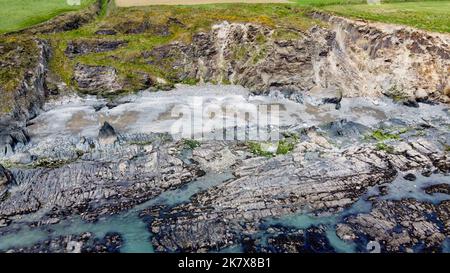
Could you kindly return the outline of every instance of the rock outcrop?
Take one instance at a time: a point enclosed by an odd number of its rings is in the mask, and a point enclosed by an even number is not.
[[[2,199],[2,198],[8,189],[14,181],[14,178],[11,172],[3,167],[4,166],[0,165],[0,199]]]
[[[128,43],[124,41],[106,40],[77,40],[69,42],[65,51],[66,55],[72,58],[78,56],[93,53],[97,53],[111,51],[116,49],[127,44]]]
[[[337,90],[347,97],[363,96],[372,97],[387,95],[399,100],[409,101],[440,100],[446,102],[450,101],[447,92],[449,88],[448,68],[450,64],[450,38],[442,34],[429,34],[422,31],[405,28],[362,23],[339,18],[316,14],[314,17],[327,21],[330,25],[330,29],[315,27],[305,33],[293,30],[275,29],[248,23],[233,23],[225,22],[213,26],[210,32],[195,34],[191,45],[177,42],[159,47],[144,53],[149,63],[173,71],[171,80],[180,81],[192,78],[202,81],[239,84],[258,92],[263,92],[273,88],[301,91],[312,91],[330,88]],[[294,38],[279,38],[279,31],[289,31],[294,33]]]
[[[375,203],[373,209],[367,214],[359,214],[355,216],[351,216],[345,220],[345,224],[339,225],[337,231],[338,236],[345,240],[374,240],[380,243],[383,251],[394,252],[410,252],[414,251],[414,247],[422,243],[422,251],[427,251],[440,252],[440,248],[441,244],[449,234],[448,229],[449,209],[448,202],[443,202],[437,206],[429,203],[424,203],[411,199],[407,200],[395,201],[380,201]],[[437,223],[433,218],[437,217]]]
[[[159,144],[164,137],[159,135],[149,136],[114,136],[118,141],[103,143],[96,139],[76,138],[69,140],[61,138],[53,140],[48,143],[41,143],[35,151],[39,155],[37,160],[22,169],[20,165],[6,172],[8,180],[15,179],[15,190],[8,195],[0,204],[0,217],[12,217],[23,214],[28,214],[39,210],[48,212],[48,219],[56,219],[71,214],[81,214],[85,220],[95,220],[99,215],[114,213],[134,206],[160,194],[165,190],[179,187],[204,174],[194,165],[187,165],[173,154],[168,144]],[[111,138],[111,131],[103,128],[107,133]]]
[[[0,69],[3,71],[15,71],[13,77],[19,77],[21,78],[4,79],[8,83],[0,87],[0,94],[2,94],[2,99],[0,113],[0,155],[7,155],[13,152],[16,145],[20,145],[26,143],[28,139],[26,133],[23,129],[27,121],[38,114],[45,101],[46,95],[46,88],[45,79],[47,71],[47,64],[50,53],[49,45],[45,41],[32,39],[28,40],[11,42],[0,42],[0,51],[2,55],[2,59],[5,58],[4,62],[0,61]]]
[[[92,233],[87,232],[82,234],[76,235],[60,236],[56,238],[53,238],[39,242],[30,247],[15,248],[8,250],[8,253],[115,253],[120,252],[120,249],[123,244],[123,239],[120,234],[112,233],[107,233],[103,238],[99,239],[94,237]]]
[[[434,154],[438,157],[443,153],[436,149],[423,153],[408,143],[412,154],[419,152],[421,156],[410,157],[410,153],[398,154],[394,157],[382,151],[376,151],[366,147],[351,148],[342,152],[334,153],[329,150],[326,157],[309,164],[302,146],[297,147],[291,155],[269,159],[258,157],[240,161],[234,171],[236,178],[226,182],[193,197],[191,202],[173,208],[170,212],[155,218],[151,225],[151,229],[154,234],[153,243],[158,251],[203,251],[241,243],[240,233],[253,233],[261,219],[280,216],[298,212],[327,213],[340,211],[356,202],[370,186],[391,182],[396,176],[396,162],[400,161],[404,162],[403,168],[424,169],[439,165],[433,160]],[[311,149],[314,145],[302,143]]]
[[[122,89],[123,85],[120,81],[116,69],[112,67],[106,66],[92,66],[80,64],[77,64],[74,71],[74,80],[76,81],[78,89],[83,92],[100,93],[110,93],[118,91]]]

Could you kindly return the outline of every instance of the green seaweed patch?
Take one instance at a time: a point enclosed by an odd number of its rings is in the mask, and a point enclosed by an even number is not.
[[[394,148],[390,145],[383,143],[377,143],[376,146],[376,150],[379,151],[384,151],[388,153],[392,153],[394,152]]]
[[[371,133],[369,137],[378,141],[397,140],[401,139],[400,138],[400,135],[408,131],[406,130],[408,129],[401,129],[395,132],[390,131],[386,129],[377,129]]]
[[[71,163],[75,161],[75,160],[58,159],[46,158],[42,158],[30,164],[30,167],[33,168],[43,168],[54,169],[59,168],[63,166]]]
[[[283,140],[278,143],[277,154],[279,155],[283,155],[287,154],[292,151],[295,147],[295,143],[292,141],[287,140]]]
[[[273,153],[262,148],[262,144],[258,142],[249,142],[248,141],[247,146],[252,154],[259,156],[268,157],[273,157],[274,155]]]
[[[186,149],[187,148],[192,150],[194,149],[201,146],[201,143],[198,141],[194,139],[183,139],[183,143]]]
[[[275,143],[267,142],[257,142],[251,141],[247,143],[247,146],[251,153],[258,156],[269,157],[273,157],[279,155],[285,155],[289,153],[295,148],[295,144],[297,143],[297,139],[284,139]],[[263,146],[270,146],[274,147],[276,145],[277,147],[275,151],[271,151],[265,147]]]

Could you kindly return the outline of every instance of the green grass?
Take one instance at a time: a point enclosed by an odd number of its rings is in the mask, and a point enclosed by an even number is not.
[[[446,0],[437,1],[425,0],[384,0],[381,5],[368,5],[366,1],[358,0],[296,0],[298,5],[347,17],[374,21],[388,23],[405,25],[426,30],[446,33],[450,32],[450,1]]]
[[[387,144],[381,142],[376,144],[376,150],[380,151],[384,151],[388,153],[392,153],[394,152],[394,148],[391,146]]]
[[[199,141],[192,139],[185,139],[184,138],[183,143],[185,147],[185,148],[193,150],[194,149],[201,146],[201,143]]]
[[[251,153],[258,156],[268,157],[272,157],[278,155],[285,155],[289,153],[294,150],[295,146],[298,141],[296,138],[288,138],[279,141],[276,143],[277,147],[276,151],[274,153],[266,150],[263,146],[263,144],[271,145],[275,145],[275,143],[269,143],[250,141],[246,144]]]
[[[399,133],[393,133],[387,130],[379,129],[374,131],[373,131],[371,135],[370,134],[371,138],[372,138],[378,141],[395,140],[401,139],[400,138]]]
[[[95,2],[95,0],[81,0],[81,6],[71,6],[67,4],[66,0],[0,0],[0,34],[3,33],[20,30],[45,21],[57,15],[65,12],[77,10],[85,7]]]

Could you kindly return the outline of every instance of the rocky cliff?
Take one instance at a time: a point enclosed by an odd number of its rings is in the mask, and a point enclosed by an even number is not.
[[[211,31],[194,35],[192,43],[188,44],[177,42],[144,53],[150,64],[161,66],[174,71],[173,81],[194,78],[200,81],[239,84],[258,92],[263,92],[273,88],[294,90],[298,92],[314,92],[321,89],[334,89],[348,97],[363,96],[374,97],[385,95],[401,100],[430,99],[448,102],[450,89],[449,75],[450,63],[450,39],[447,35],[433,34],[407,28],[357,22],[337,17],[315,14],[314,17],[319,18],[329,24],[329,28],[315,27],[304,33],[294,29],[272,29],[261,25],[225,22],[213,26]]]
[[[0,87],[0,94],[2,94],[0,117],[0,154],[7,155],[13,152],[15,146],[26,143],[28,138],[24,129],[27,121],[37,115],[46,98],[46,85],[45,81],[47,69],[47,64],[50,52],[49,46],[44,40],[30,39],[23,40],[0,42],[0,51],[2,56],[0,60],[0,64],[2,85]]]

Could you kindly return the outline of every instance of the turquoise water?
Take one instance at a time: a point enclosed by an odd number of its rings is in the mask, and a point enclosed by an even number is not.
[[[450,253],[450,238],[448,238],[444,241],[443,246],[443,252],[446,253]]]
[[[46,239],[53,237],[76,234],[80,234],[84,232],[90,232],[94,234],[96,238],[102,238],[109,232],[115,232],[120,233],[124,241],[121,252],[126,253],[150,253],[154,252],[153,246],[150,242],[151,236],[146,223],[139,217],[139,212],[146,208],[156,205],[161,205],[174,206],[187,201],[195,194],[206,189],[217,185],[233,177],[231,173],[220,173],[218,174],[208,174],[198,179],[179,189],[164,192],[156,198],[152,199],[129,210],[120,214],[100,219],[93,223],[86,222],[78,217],[63,221],[49,227],[45,230],[40,228],[36,228],[32,229],[27,226],[22,227],[18,232],[8,234],[1,237],[0,242],[0,250],[4,250],[15,247],[23,247],[30,246]]]
[[[404,180],[403,176],[407,173],[402,173],[391,183],[387,184],[388,188],[388,194],[380,199],[389,200],[399,200],[407,198],[412,198],[419,201],[432,203],[437,204],[445,200],[450,200],[450,196],[446,194],[437,193],[430,195],[426,193],[423,189],[429,186],[439,184],[450,184],[450,174],[434,174],[429,177],[426,177],[416,173],[417,180],[413,181]]]
[[[2,236],[0,240],[0,251],[15,247],[23,247],[30,246],[48,238],[53,237],[90,232],[97,238],[102,238],[109,232],[116,232],[121,234],[124,242],[120,252],[129,253],[150,253],[155,252],[151,243],[151,234],[146,223],[138,215],[143,209],[158,205],[175,206],[190,200],[192,196],[202,191],[215,186],[234,177],[231,173],[213,174],[206,175],[178,189],[165,192],[159,196],[135,207],[130,210],[117,215],[101,218],[96,223],[87,223],[77,216],[45,228],[29,228],[23,224],[19,231]],[[306,212],[290,215],[278,218],[271,218],[263,221],[264,226],[279,225],[299,229],[304,229],[314,226],[323,226],[330,244],[338,252],[347,253],[356,252],[356,244],[344,241],[337,237],[335,227],[345,216],[361,213],[369,213],[373,204],[366,199],[370,196],[375,196],[379,199],[393,199],[397,200],[412,197],[420,201],[437,203],[443,200],[449,200],[450,196],[443,194],[428,195],[422,189],[427,186],[444,183],[450,184],[450,176],[442,174],[434,174],[429,177],[425,177],[417,174],[417,181],[408,181],[402,178],[406,174],[400,173],[394,181],[387,184],[389,193],[384,196],[379,196],[378,186],[369,188],[366,194],[350,207],[341,212],[334,214],[317,216]],[[235,245],[219,251],[225,253],[239,253],[243,251],[242,246]],[[271,234],[262,231],[257,235],[263,245]],[[447,239],[443,246],[443,252],[450,252],[450,239]]]
[[[317,216],[309,213],[300,213],[277,218],[273,218],[267,219],[264,223],[267,225],[281,225],[298,229],[306,229],[312,226],[323,226],[326,230],[326,235],[331,245],[337,252],[346,253],[351,253],[356,251],[356,244],[352,242],[348,242],[340,239],[336,234],[336,224],[342,221],[346,216],[364,213],[369,213],[373,204],[366,199],[371,196],[378,196],[377,200],[399,200],[407,198],[413,198],[422,202],[430,202],[436,204],[444,200],[450,200],[450,195],[440,193],[431,195],[425,193],[424,188],[431,185],[440,184],[450,184],[450,175],[440,174],[433,174],[429,178],[416,173],[417,179],[414,181],[408,181],[402,177],[407,173],[399,173],[394,181],[386,184],[388,187],[388,194],[384,196],[379,196],[379,186],[375,186],[368,189],[367,193],[363,195],[360,199],[349,208],[339,213],[330,215],[321,215]],[[450,252],[450,237],[444,244],[443,248],[445,252]],[[259,235],[263,238],[268,235]]]

